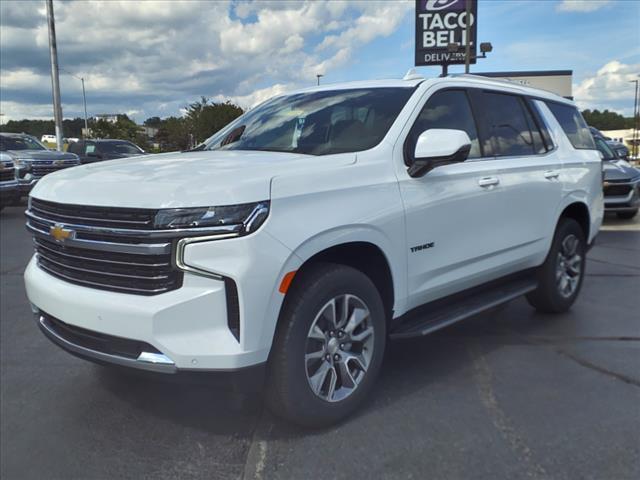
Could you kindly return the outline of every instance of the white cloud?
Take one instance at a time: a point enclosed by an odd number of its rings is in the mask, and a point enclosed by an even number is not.
[[[556,6],[556,10],[562,12],[592,12],[598,10],[606,5],[611,3],[611,0],[563,0]]]
[[[631,116],[632,114],[635,91],[635,86],[632,80],[640,80],[640,64],[626,64],[616,60],[609,62],[597,71],[595,75],[586,78],[573,87],[574,97],[581,108],[616,110],[627,115]]]
[[[232,2],[228,1],[91,1],[78,2],[54,1],[60,67],[85,79],[89,113],[138,111],[137,116],[176,115],[181,107],[202,96],[219,99],[237,99],[247,106],[269,94],[279,93],[284,86],[292,88],[314,84],[316,72],[329,75],[350,62],[358,48],[394,32],[411,9],[414,2],[407,0],[394,0],[386,2],[329,0]],[[30,117],[35,112],[31,105],[45,105],[51,99],[46,19],[42,2],[0,0],[2,39],[0,43],[0,102],[7,113],[3,119]],[[65,116],[82,114],[71,105],[82,105],[79,81],[61,71],[63,109]]]

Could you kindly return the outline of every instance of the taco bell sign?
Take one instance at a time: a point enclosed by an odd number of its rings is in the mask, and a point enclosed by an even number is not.
[[[471,54],[470,63],[475,65],[476,49],[477,15],[477,0],[416,0],[415,66],[459,64],[465,64],[466,22],[469,21],[470,29],[470,50]],[[460,45],[459,52],[448,52],[448,45],[452,43]],[[470,14],[468,20],[466,11],[467,1],[470,5]]]

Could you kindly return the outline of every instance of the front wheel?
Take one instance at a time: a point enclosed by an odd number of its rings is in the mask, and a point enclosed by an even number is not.
[[[567,311],[575,301],[581,288],[584,274],[586,259],[586,243],[583,231],[579,224],[574,220],[569,218],[562,218],[558,224],[550,250],[544,263],[537,271],[538,288],[526,296],[532,306],[540,311],[548,313],[559,313]]]
[[[379,293],[372,281],[361,272],[348,266],[332,264],[319,264],[300,274],[289,293],[284,305],[269,364],[269,376],[267,384],[267,399],[270,409],[278,415],[299,425],[315,427],[330,425],[346,417],[360,406],[370,393],[380,368],[385,348],[386,332],[385,310]]]

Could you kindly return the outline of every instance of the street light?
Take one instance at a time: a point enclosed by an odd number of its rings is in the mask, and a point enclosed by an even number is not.
[[[317,84],[319,87],[320,83],[320,78],[324,76],[324,74],[316,74],[317,80]]]
[[[84,79],[83,77],[79,77],[68,71],[64,69],[61,69],[62,71],[75,78],[80,80],[82,84],[83,101],[84,107],[85,132],[85,136],[88,136],[89,132],[88,127],[88,120],[87,113],[86,96]]]

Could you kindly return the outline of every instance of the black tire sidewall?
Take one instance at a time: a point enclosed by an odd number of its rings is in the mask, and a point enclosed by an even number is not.
[[[586,242],[584,233],[580,225],[573,219],[566,218],[561,220],[556,230],[551,248],[545,262],[539,270],[538,275],[538,288],[532,297],[534,306],[542,311],[559,313],[568,310],[572,305],[580,293],[585,274],[586,258]],[[575,235],[579,241],[578,249],[582,258],[580,276],[578,284],[576,289],[571,296],[567,297],[562,296],[559,291],[556,279],[556,268],[557,258],[564,240],[568,235]]]
[[[321,426],[336,422],[350,413],[365,400],[374,384],[383,359],[386,340],[386,323],[384,306],[375,286],[368,277],[356,269],[343,265],[321,264],[304,274],[295,285],[295,289],[290,292],[291,297],[287,298],[276,339],[274,365],[270,365],[271,372],[269,382],[277,383],[275,396],[271,395],[271,403],[277,413],[305,426]],[[304,357],[308,332],[318,312],[331,299],[342,294],[352,294],[364,302],[369,309],[375,334],[373,354],[366,374],[357,388],[350,396],[340,402],[328,402],[321,399],[313,393],[306,377]],[[284,403],[284,405],[273,405],[273,401]]]

